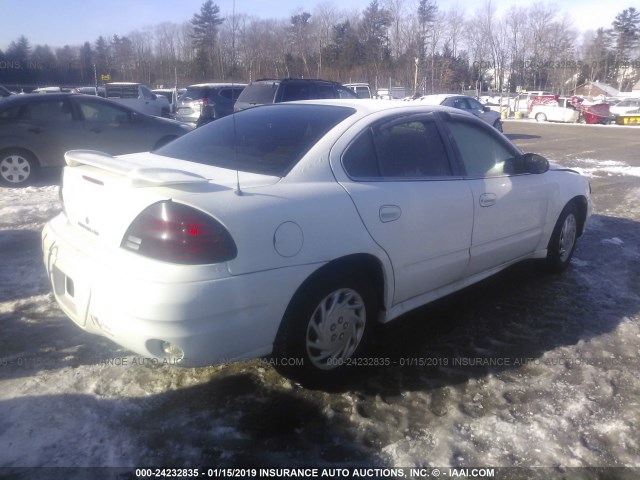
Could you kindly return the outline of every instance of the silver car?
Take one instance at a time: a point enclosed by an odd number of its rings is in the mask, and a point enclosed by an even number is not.
[[[115,155],[149,151],[166,144],[193,129],[192,125],[141,113],[120,104],[95,96],[80,94],[53,93],[45,95],[37,94],[15,95],[0,100],[0,186],[23,186],[33,182],[40,168],[65,166],[64,153],[69,150],[80,149],[97,150]]]
[[[457,95],[439,94],[437,95],[428,95],[420,97],[417,101],[429,105],[441,105],[456,108],[471,113],[501,132],[503,131],[500,114],[483,105],[474,98],[464,95]]]
[[[200,116],[203,106],[211,106],[213,109],[213,119],[220,118],[232,113],[235,101],[247,84],[215,83],[206,83],[188,86],[186,92],[179,96],[176,114],[176,119],[182,121],[196,123]]]

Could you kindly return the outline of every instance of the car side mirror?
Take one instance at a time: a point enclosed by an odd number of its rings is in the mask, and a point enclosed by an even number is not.
[[[549,169],[549,163],[547,159],[541,155],[533,153],[525,153],[522,157],[522,161],[523,173],[538,174],[546,173]]]

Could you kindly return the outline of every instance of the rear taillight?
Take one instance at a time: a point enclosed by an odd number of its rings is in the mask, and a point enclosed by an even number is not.
[[[236,245],[225,227],[213,218],[198,210],[187,206],[169,201],[163,201],[147,207],[133,222],[127,231],[122,242],[121,247],[147,257],[164,261],[181,264],[199,264],[218,263],[230,260],[236,257],[237,253]]]

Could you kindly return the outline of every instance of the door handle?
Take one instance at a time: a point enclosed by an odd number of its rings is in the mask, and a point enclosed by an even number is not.
[[[34,133],[38,134],[43,133],[44,130],[38,127],[36,127],[28,129],[28,131]]]
[[[491,193],[485,193],[479,196],[479,203],[481,207],[487,207],[492,206],[496,203],[497,199],[496,195]]]
[[[94,133],[100,133],[103,131],[99,128],[95,127],[93,128],[91,128],[90,131]]]
[[[394,221],[400,218],[402,213],[400,207],[395,205],[384,205],[380,207],[379,214],[380,221],[383,223],[386,223]]]

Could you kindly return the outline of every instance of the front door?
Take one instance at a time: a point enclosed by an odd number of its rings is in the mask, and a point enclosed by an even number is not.
[[[459,117],[449,119],[446,123],[454,140],[461,160],[466,170],[466,181],[473,195],[474,213],[474,222],[468,275],[487,270],[531,253],[535,250],[542,234],[546,219],[550,186],[546,183],[541,175],[523,174],[513,171],[513,159],[520,153],[496,132],[491,129]]]

